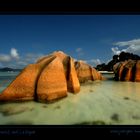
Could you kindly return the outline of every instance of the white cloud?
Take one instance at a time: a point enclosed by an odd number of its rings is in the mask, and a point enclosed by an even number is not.
[[[0,63],[4,63],[2,64],[6,63],[11,62],[15,59],[18,60],[19,58],[19,54],[18,54],[16,49],[15,48],[11,48],[10,54],[0,54]]]
[[[87,60],[86,62],[94,66],[99,65],[97,64],[101,64],[101,60],[99,59],[90,59],[92,60]]]
[[[100,64],[101,64],[101,63],[100,59],[92,59],[91,62],[97,65]]]
[[[113,47],[115,48],[111,48],[111,49],[115,55],[121,54],[119,53],[121,52],[118,47]]]
[[[31,53],[27,53],[24,57],[24,61],[26,61],[28,63],[35,63],[39,58],[45,56],[43,54],[39,54]]]
[[[0,67],[5,67],[18,68],[22,68],[29,64],[34,63],[35,63],[38,58],[44,55],[42,54],[36,53],[38,54],[32,53],[28,53],[22,56],[19,56],[17,49],[13,48],[12,47],[9,54],[0,54]]]
[[[14,59],[18,60],[19,58],[19,54],[18,54],[16,49],[15,48],[11,48],[10,54],[0,54],[0,61],[1,65],[5,65],[4,66],[8,64],[9,63],[10,64],[13,60],[14,62]]]
[[[24,61],[18,61],[17,64],[19,66],[26,66],[28,63]]]
[[[10,62],[11,61],[11,57],[9,55],[1,54],[0,55],[0,61],[1,63]]]
[[[136,45],[140,45],[140,39],[132,39],[134,40],[126,41],[125,41],[114,43],[114,45],[123,46],[121,47],[125,46],[129,46],[135,44]]]
[[[16,59],[19,59],[19,55],[16,49],[15,48],[11,48],[11,53],[10,51],[11,57],[12,57]]]
[[[133,54],[138,54],[139,56],[140,52],[140,39],[132,39],[134,40],[126,41],[119,42],[112,44],[118,46],[118,47],[111,48],[113,53],[116,54],[118,54],[123,51],[126,52],[135,53]],[[122,47],[126,47],[122,49],[121,50]]]

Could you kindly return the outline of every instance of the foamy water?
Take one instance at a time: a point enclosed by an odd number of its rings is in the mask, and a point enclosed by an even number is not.
[[[32,101],[28,102],[16,103],[6,103],[0,105],[0,124],[27,124],[44,125],[48,124],[55,125],[60,124],[58,125],[65,124],[108,124],[106,125],[115,124],[140,124],[140,83],[132,82],[120,82],[112,80],[113,74],[105,74],[103,75],[109,79],[105,81],[101,81],[89,82],[81,85],[81,91],[77,94],[68,93],[68,97],[62,99],[51,104],[39,103]],[[10,75],[4,74],[8,77],[2,79],[2,73],[0,73],[0,83],[4,85],[0,89],[2,91],[18,73],[15,73]],[[2,83],[4,79],[5,83]]]

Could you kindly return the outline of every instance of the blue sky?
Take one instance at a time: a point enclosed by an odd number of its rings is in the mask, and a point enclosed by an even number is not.
[[[44,55],[51,53],[54,51],[59,50],[63,51],[76,59],[84,60],[88,63],[94,66],[100,63],[107,63],[111,59],[114,54],[118,54],[122,51],[126,51],[135,53],[140,54],[140,15],[0,15],[0,67],[6,66],[19,68],[25,66],[30,63],[34,63],[37,58]]]

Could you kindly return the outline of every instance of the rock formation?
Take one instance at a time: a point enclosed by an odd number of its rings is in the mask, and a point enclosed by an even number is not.
[[[115,55],[111,58],[113,59],[107,63],[108,64],[103,63],[96,66],[96,70],[103,71],[113,71],[113,67],[116,63],[126,61],[130,60],[128,59],[135,60],[140,60],[140,56],[137,55],[132,53],[124,52],[122,51],[119,55]]]
[[[22,70],[22,71],[15,79],[0,95],[0,101],[15,101],[24,100],[22,101],[27,100],[33,100],[35,95],[35,90],[38,78],[41,72],[47,64],[51,62],[55,57],[53,56],[48,59],[46,59],[40,63],[36,64],[31,64],[27,66],[27,67]]]
[[[131,81],[140,82],[140,60],[133,60],[129,59],[128,61],[124,61],[116,63],[113,67],[113,68],[115,75],[115,80],[124,81]]]
[[[93,68],[89,65],[82,61],[77,61],[76,63],[75,61],[75,66],[77,74],[77,76],[79,80],[80,83],[86,82],[88,80],[93,80],[91,81],[98,80],[102,80],[103,78],[100,73],[96,71],[97,70]]]
[[[68,67],[67,74],[67,78],[66,76],[67,82],[67,87],[69,92],[78,93],[80,90],[80,86],[79,79],[78,79],[74,64],[74,60],[70,57],[69,58],[69,63],[67,69]]]
[[[63,97],[67,96],[67,87],[66,80],[64,72],[64,69],[62,64],[59,58],[57,56],[54,60],[45,67],[40,75],[39,80],[38,78],[37,89],[37,94],[39,101],[45,101],[50,100],[48,101]]]
[[[24,68],[20,74],[16,77],[6,89],[1,92],[0,97],[0,101],[17,101],[36,100],[42,102],[52,101],[67,96],[67,92],[78,93],[80,90],[80,83],[90,80],[94,81],[95,80],[102,80],[103,78],[99,72],[98,72],[93,68],[89,65],[81,61],[74,62],[74,59],[60,51],[58,51],[51,54],[41,58],[34,64],[31,64]]]

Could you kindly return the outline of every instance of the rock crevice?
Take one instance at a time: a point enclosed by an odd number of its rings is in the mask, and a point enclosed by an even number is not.
[[[122,81],[127,81],[140,82],[140,60],[134,60],[128,59],[130,60],[120,62],[114,65],[113,67],[115,75],[115,80]]]

